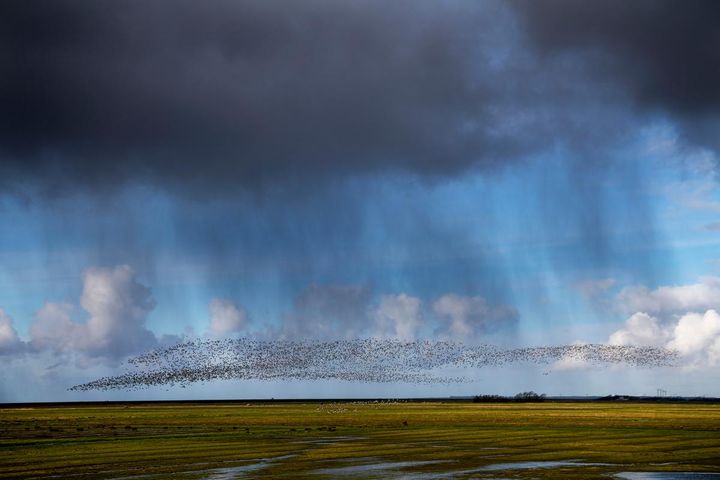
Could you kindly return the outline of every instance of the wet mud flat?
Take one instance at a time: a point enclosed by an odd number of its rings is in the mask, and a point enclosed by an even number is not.
[[[720,480],[720,405],[649,404],[591,404],[585,403],[501,404],[382,402],[345,402],[341,403],[129,405],[0,409],[0,479],[92,478],[124,480],[139,479],[162,480],[171,478],[221,480],[252,478],[332,479],[375,478],[418,480],[511,478],[665,480]]]
[[[564,470],[571,466],[575,475],[593,475],[593,471],[582,467],[606,467],[612,469],[624,468],[620,465],[587,463],[577,460],[555,461],[534,461],[492,464],[475,468],[454,470],[453,461],[404,461],[390,462],[377,458],[359,458],[355,459],[339,459],[340,466],[314,470],[303,476],[322,479],[383,479],[406,480],[431,480],[481,478],[498,480],[512,478],[538,478],[546,475],[551,478],[568,473]],[[178,478],[211,480],[237,480],[247,478],[254,478],[255,474],[277,462],[289,461],[295,456],[285,456],[276,458],[262,459],[255,463],[240,466],[183,472],[178,472]],[[604,478],[614,478],[620,480],[720,480],[720,473],[682,472],[621,472],[604,474]],[[425,472],[416,470],[421,467],[444,464],[445,471]],[[162,478],[162,476],[143,475],[130,477],[120,477],[113,480],[130,480]],[[533,476],[526,477],[528,473]]]

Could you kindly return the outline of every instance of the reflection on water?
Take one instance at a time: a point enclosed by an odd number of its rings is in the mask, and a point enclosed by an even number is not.
[[[616,474],[616,477],[625,480],[716,480],[720,479],[720,473],[703,473],[681,472],[624,472]]]
[[[356,465],[351,465],[343,467],[320,469],[313,473],[324,475],[343,476],[353,476],[365,473],[396,470],[412,467],[443,463],[447,461],[404,461],[402,462],[381,462]]]
[[[645,471],[610,473],[630,465],[586,462],[580,459],[574,459],[547,461],[529,461],[497,463],[468,468],[461,468],[451,460],[399,461],[389,461],[376,457],[357,457],[353,458],[337,458],[324,461],[325,465],[329,462],[339,465],[309,471],[302,468],[296,473],[304,477],[308,475],[324,478],[338,478],[410,480],[450,480],[480,475],[485,478],[501,479],[495,475],[513,476],[511,472],[521,470],[532,471],[532,475],[544,476],[540,471],[565,468],[604,467],[612,467],[607,474],[611,478],[623,480],[720,480],[720,473],[678,472],[653,472]],[[257,459],[252,463],[230,467],[189,470],[176,473],[177,478],[211,480],[234,480],[254,478],[260,471],[288,460],[303,457],[304,449],[300,453]],[[304,441],[311,451],[316,447],[336,443],[349,442],[361,439],[361,437],[318,438]],[[146,474],[142,475],[119,477],[115,480],[146,480],[157,478],[159,474]],[[419,467],[439,464],[447,464],[433,469],[437,471],[412,471]],[[491,460],[485,456],[485,461]]]
[[[234,480],[239,478],[243,478],[245,474],[266,468],[275,462],[295,457],[297,455],[284,455],[276,457],[264,459],[256,463],[246,465],[208,470],[204,473],[209,474],[203,479],[208,480]]]
[[[205,473],[209,474],[205,477],[205,480],[234,480],[240,477],[246,473],[256,471],[265,468],[269,465],[269,462],[260,462],[258,463],[235,467],[223,468],[210,470]]]
[[[606,466],[609,464],[595,463],[586,463],[576,460],[566,460],[564,461],[534,461],[494,464],[474,469],[476,472],[486,471],[517,470],[532,469],[542,469],[557,468],[569,466]]]
[[[365,478],[370,475],[381,476],[384,478],[392,478],[396,480],[430,480],[451,479],[456,477],[485,472],[498,472],[507,470],[550,469],[570,466],[574,467],[605,466],[609,464],[584,462],[577,460],[565,460],[563,461],[533,461],[493,464],[470,469],[454,470],[448,470],[444,472],[397,472],[400,470],[413,467],[443,463],[453,463],[449,461],[419,461],[362,463],[341,467],[316,470],[314,474],[336,477],[350,477]]]

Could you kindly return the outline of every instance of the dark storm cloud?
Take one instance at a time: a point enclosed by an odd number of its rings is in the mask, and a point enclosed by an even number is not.
[[[425,2],[346,2],[303,0],[299,2],[121,2],[101,5],[96,2],[5,2],[0,17],[0,40],[3,60],[0,135],[4,168],[32,177],[42,176],[53,185],[63,181],[101,187],[139,176],[166,183],[190,183],[213,188],[253,184],[270,176],[345,171],[373,171],[381,165],[423,171],[453,169],[464,165],[480,151],[487,160],[517,151],[518,145],[483,129],[474,132],[470,122],[493,115],[485,110],[487,93],[474,69],[484,62],[480,47],[492,13],[458,4],[443,6]]]
[[[491,167],[561,144],[586,154],[622,138],[634,121],[632,110],[624,110],[626,98],[680,113],[694,131],[710,137],[706,118],[718,109],[717,2],[672,3],[668,2],[530,2],[526,3],[403,1],[398,2],[307,0],[270,2],[218,0],[213,2],[175,1],[141,2],[45,1],[4,1],[0,13],[0,170],[6,189],[29,185],[50,192],[72,188],[104,190],[131,181],[190,191],[216,192],[262,185],[303,175],[315,177],[384,171],[405,171],[427,175],[450,174],[472,166]],[[573,48],[604,53],[607,65],[582,59],[566,63],[536,56],[532,44],[545,53]],[[517,22],[509,5],[518,6],[525,22]],[[527,32],[528,45],[519,43]]]
[[[551,144],[559,137],[578,142],[618,123],[602,121],[603,112],[599,110],[593,130],[571,111],[582,91],[562,81],[562,67],[540,69],[515,48],[512,18],[504,7],[488,2],[350,2],[303,0],[295,2],[216,1],[212,2],[118,2],[102,5],[92,1],[56,2],[22,1],[3,3],[0,21],[0,150],[5,187],[16,187],[24,181],[50,191],[70,186],[101,190],[133,179],[164,186],[214,191],[256,185],[304,174],[316,176],[389,170],[430,174],[455,172],[471,165],[491,166]]]
[[[551,55],[562,53],[582,56],[581,67],[586,75],[600,75],[626,90],[634,100],[636,108],[661,111],[682,122],[688,136],[698,141],[709,141],[710,146],[717,147],[717,121],[720,101],[720,3],[712,0],[698,0],[687,2],[668,0],[610,0],[581,2],[569,0],[510,0],[519,12],[530,44],[537,51]],[[714,135],[709,135],[712,128]]]

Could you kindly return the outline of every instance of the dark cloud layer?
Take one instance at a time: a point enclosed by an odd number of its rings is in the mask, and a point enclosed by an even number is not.
[[[634,1],[610,0],[587,2],[567,0],[512,0],[520,13],[530,45],[545,55],[574,54],[583,57],[582,67],[586,74],[601,75],[629,92],[637,108],[660,111],[671,115],[686,126],[685,133],[697,141],[717,142],[717,138],[710,138],[706,122],[716,129],[720,94],[720,3],[712,0],[681,2],[670,0],[638,0]]]
[[[623,110],[626,99],[667,110],[707,137],[707,119],[715,114],[719,102],[717,2],[533,2],[523,3],[402,1],[398,2],[312,0],[269,2],[219,0],[212,2],[174,1],[143,2],[135,0],[108,4],[89,1],[10,1],[0,6],[0,172],[7,188],[27,184],[49,192],[72,188],[104,190],[131,181],[196,192],[216,192],[264,185],[282,180],[384,171],[407,171],[426,175],[449,174],[474,166],[491,168],[562,143],[586,154],[622,137],[634,114]],[[604,62],[594,63],[591,55],[568,62],[546,60],[533,46],[546,53],[565,51],[599,52]]]
[[[480,45],[486,20],[479,10],[461,5],[442,7],[429,3],[341,2],[306,0],[298,2],[192,1],[148,3],[133,1],[100,6],[95,2],[16,2],[4,4],[0,30],[4,68],[0,132],[5,165],[31,177],[62,174],[65,181],[101,186],[140,176],[164,183],[190,183],[212,188],[234,185],[246,186],[276,175],[371,170],[387,165],[422,170],[442,170],[464,164],[474,152],[483,151],[487,157],[507,154],[517,146],[481,130],[478,135],[467,130],[467,121],[490,114],[483,111],[485,93],[473,68],[482,63]]]
[[[611,68],[613,73],[623,77],[638,102],[680,112],[717,112],[720,102],[720,4],[712,0],[681,2],[669,0],[638,0],[630,2],[619,0],[580,2],[569,0],[522,0],[514,2],[522,13],[532,45],[545,52],[574,51],[581,53],[607,55],[602,66]]]

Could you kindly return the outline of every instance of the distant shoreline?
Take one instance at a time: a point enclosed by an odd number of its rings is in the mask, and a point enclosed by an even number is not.
[[[72,407],[160,405],[172,405],[176,404],[187,405],[195,404],[202,405],[241,404],[261,405],[265,404],[340,403],[365,402],[392,403],[390,402],[425,403],[537,403],[539,402],[517,400],[512,397],[500,397],[491,402],[486,401],[474,402],[474,396],[455,396],[449,397],[389,398],[295,398],[247,399],[209,399],[187,400],[131,400],[39,402],[16,402],[0,403],[0,409],[13,408]],[[645,396],[614,395],[610,396],[547,396],[543,403],[682,403],[715,404],[720,403],[720,397]]]

